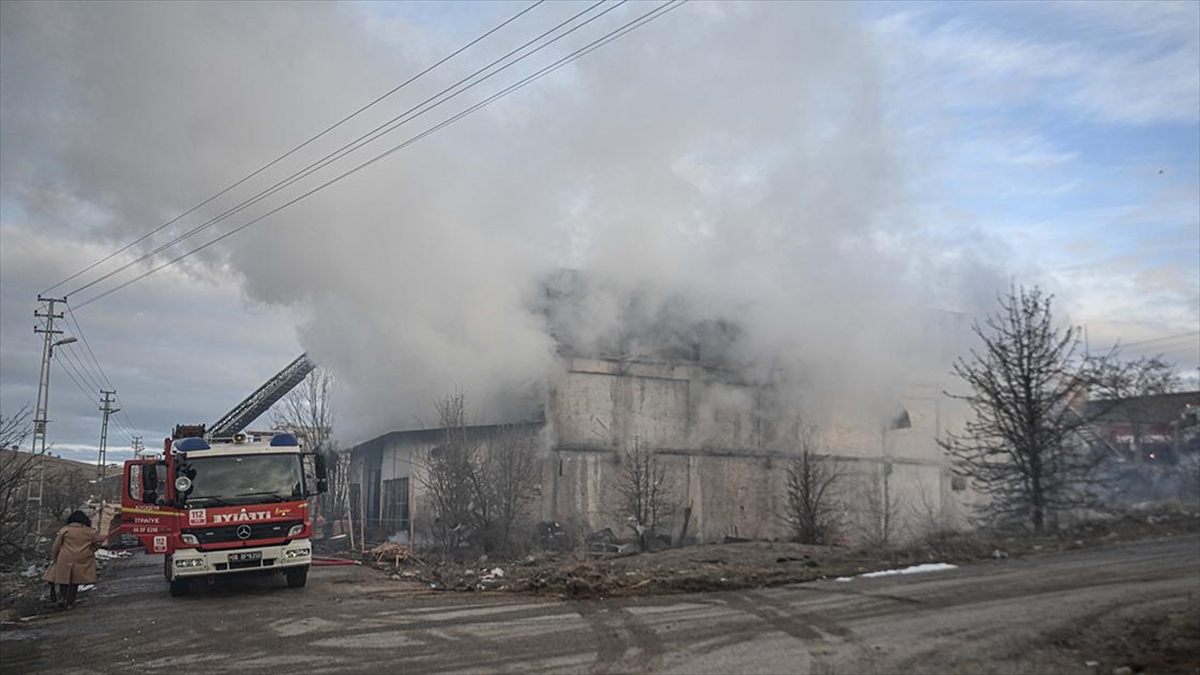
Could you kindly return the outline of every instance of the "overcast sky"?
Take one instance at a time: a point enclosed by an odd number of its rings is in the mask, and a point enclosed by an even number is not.
[[[51,292],[69,295],[74,317],[61,328],[87,340],[57,349],[52,370],[50,441],[61,455],[93,460],[100,429],[99,389],[112,382],[123,406],[110,431],[110,458],[124,458],[133,433],[155,447],[176,423],[212,422],[305,349],[340,378],[338,436],[344,444],[427,421],[437,395],[458,386],[497,410],[511,388],[529,386],[553,371],[553,344],[526,305],[540,275],[562,266],[699,291],[715,314],[740,307],[764,349],[793,341],[806,353],[871,374],[886,360],[890,306],[924,305],[978,314],[1010,283],[1039,285],[1056,294],[1060,319],[1087,326],[1092,347],[1128,342],[1130,354],[1163,353],[1195,382],[1200,344],[1200,3],[709,3],[696,1],[175,265],[83,307],[98,294],[281,205],[655,7],[631,2],[371,145],[143,263],[87,288],[85,284],[213,217],[379,125],[593,3],[547,2],[323,138],[153,237]],[[6,415],[36,399],[41,343],[33,331],[37,295],[206,199],[520,11],[530,3],[5,3],[0,4],[0,407]]]

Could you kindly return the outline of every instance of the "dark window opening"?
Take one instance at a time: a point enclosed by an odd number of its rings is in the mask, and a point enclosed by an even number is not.
[[[383,481],[383,507],[381,527],[385,532],[407,532],[410,526],[409,521],[409,481],[407,477]]]

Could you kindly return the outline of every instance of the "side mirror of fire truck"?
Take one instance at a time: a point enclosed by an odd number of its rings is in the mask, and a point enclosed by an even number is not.
[[[322,494],[326,492],[328,488],[327,473],[327,469],[324,455],[318,453],[315,457],[315,474],[317,481],[317,493]]]

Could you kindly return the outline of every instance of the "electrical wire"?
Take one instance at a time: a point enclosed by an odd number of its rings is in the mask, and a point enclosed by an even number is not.
[[[1200,331],[1190,331],[1190,332],[1169,336],[1157,338],[1126,343],[1118,343],[1123,347],[1129,347],[1164,342],[1172,342],[1187,338],[1193,338],[1200,335]]]
[[[113,392],[114,399],[120,409],[116,413],[123,417],[129,431],[136,428],[126,411],[116,387],[111,382],[92,349],[69,303],[64,303],[67,317],[74,328],[75,335],[81,340],[91,360],[107,385],[108,390]]]
[[[533,4],[504,21],[420,72],[301,143],[215,194],[128,244],[52,286],[41,294],[46,294],[64,284],[75,279],[120,254],[208,204],[312,143],[415,81],[542,4],[546,0],[537,0]]]
[[[57,360],[56,362],[75,384],[81,392],[88,400],[92,400],[92,394],[88,392],[86,388],[81,384],[77,378],[76,374],[74,374],[62,360]]]
[[[481,78],[454,91],[500,63],[589,13],[608,0],[599,0],[565,20],[398,115],[313,162],[216,216],[150,251],[67,293],[66,298],[79,293],[149,259],[169,248],[269,197],[322,169],[479,85],[496,75],[530,57],[628,2],[623,0]]]
[[[104,388],[94,376],[82,366],[82,362],[79,356],[70,350],[70,345],[59,346],[59,354],[61,358],[69,361],[80,375],[81,379],[92,391],[92,396],[98,396],[100,391]]]
[[[685,4],[689,0],[669,0],[626,24],[510,86],[440,123],[292,199],[209,241],[114,287],[98,294],[76,305],[81,308],[121,290],[153,274],[211,246],[310,196],[369,166],[471,114],[497,100],[564,66],[657,19]]]
[[[62,358],[58,360],[59,364],[89,401],[95,401],[97,395],[103,388],[97,382],[94,374],[80,356],[64,348],[61,352]],[[118,433],[132,436],[131,429],[122,423],[118,417],[110,416],[110,423]],[[94,386],[95,390],[89,392],[86,386]]]
[[[73,373],[63,360],[56,361],[60,368],[72,381],[88,401],[93,400],[92,396],[80,382],[78,378],[82,378],[82,374],[77,372]],[[110,417],[110,422],[115,428],[117,435],[130,435],[130,445],[132,445],[132,436],[128,431],[121,428],[116,422],[116,418]]]

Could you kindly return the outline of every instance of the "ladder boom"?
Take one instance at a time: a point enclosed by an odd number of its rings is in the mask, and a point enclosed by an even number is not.
[[[315,367],[305,352],[298,357],[210,427],[208,433],[211,438],[228,437],[244,429],[302,381]]]

